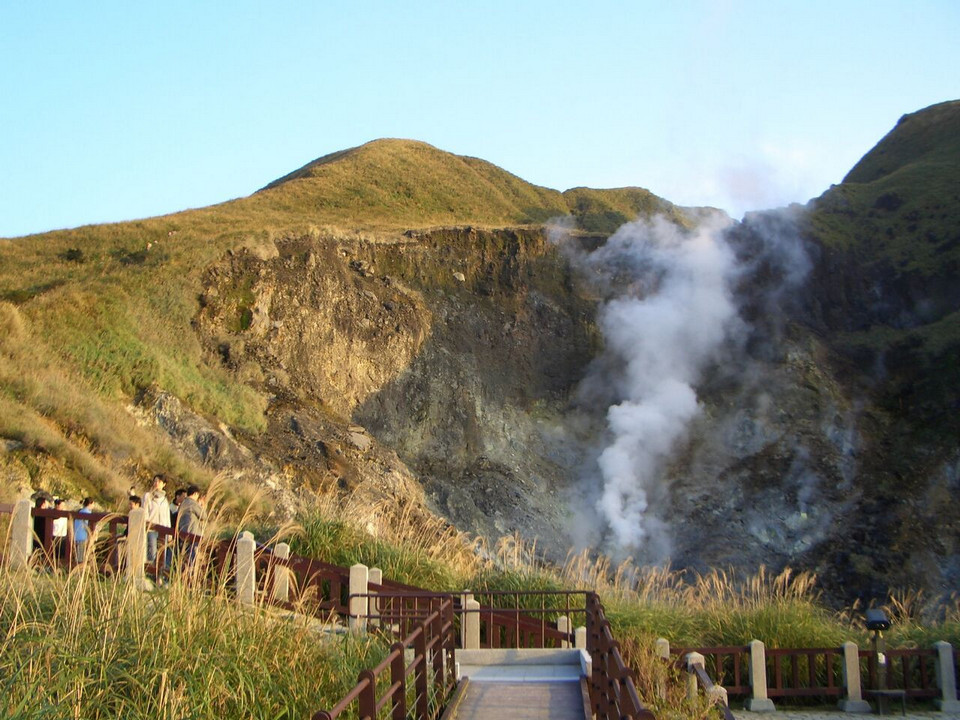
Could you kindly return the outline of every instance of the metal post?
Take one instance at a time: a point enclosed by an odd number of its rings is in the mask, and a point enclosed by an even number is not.
[[[391,662],[391,685],[396,687],[393,697],[392,706],[392,720],[405,720],[406,716],[406,677],[404,657],[404,647],[402,643],[398,642],[391,645],[391,652],[394,656]]]

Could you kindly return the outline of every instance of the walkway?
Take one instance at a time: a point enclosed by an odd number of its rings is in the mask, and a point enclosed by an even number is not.
[[[467,679],[460,694],[444,716],[445,720],[503,720],[507,718],[519,720],[586,720],[585,703],[581,680],[589,669],[585,654],[578,650],[458,650],[456,654],[460,678]]]

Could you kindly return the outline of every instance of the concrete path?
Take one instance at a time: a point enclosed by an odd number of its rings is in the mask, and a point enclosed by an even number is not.
[[[475,682],[471,681],[450,720],[586,720],[579,681],[521,682],[507,682],[487,681]]]
[[[585,712],[581,680],[589,670],[589,658],[579,650],[506,650],[457,650],[456,657],[460,678],[469,678],[461,694],[454,702],[450,712],[444,716],[448,720],[588,720]]]

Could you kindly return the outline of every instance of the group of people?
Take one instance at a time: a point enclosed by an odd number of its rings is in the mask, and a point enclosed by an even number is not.
[[[77,562],[82,562],[85,557],[90,534],[89,521],[78,517],[74,520],[73,547],[73,555]],[[66,544],[68,540],[68,517],[58,517],[53,519],[52,526],[52,550],[54,558],[63,558],[66,553]],[[43,491],[34,494],[33,499],[35,509],[52,509],[62,511],[66,510],[64,498],[55,498]],[[46,517],[34,517],[34,532],[41,548],[46,546],[47,528]],[[94,502],[92,498],[87,497],[82,500],[80,509],[78,514],[92,514]]]
[[[176,490],[172,499],[168,499],[165,490],[168,478],[159,472],[152,479],[150,489],[141,497],[131,491],[129,498],[130,509],[143,508],[147,525],[147,561],[154,564],[157,559],[160,528],[167,528],[202,537],[207,517],[202,492],[195,484]],[[93,498],[87,497],[82,500],[80,508],[73,522],[73,557],[76,562],[83,562],[86,558],[91,535],[90,521],[80,516],[91,514],[94,510]],[[65,557],[68,538],[68,517],[53,518],[51,539],[53,558]],[[33,494],[34,508],[41,509],[68,510],[64,498],[54,498],[44,490]],[[47,547],[47,517],[34,517],[34,532],[40,548]]]
[[[168,500],[165,490],[167,479],[163,474],[157,474],[153,477],[150,489],[142,497],[142,506],[147,524],[147,563],[156,563],[160,532],[159,528],[174,528],[180,532],[202,537],[207,517],[201,490],[195,485],[176,490],[172,500]],[[131,507],[141,504],[141,500],[138,496],[130,495]]]

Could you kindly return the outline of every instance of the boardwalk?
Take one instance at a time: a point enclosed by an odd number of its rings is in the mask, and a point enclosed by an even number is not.
[[[445,720],[507,720],[586,720],[584,695],[581,680],[585,675],[584,656],[579,650],[459,650],[457,655],[461,678],[469,678],[450,710],[445,716]]]
[[[482,681],[468,683],[462,698],[449,718],[453,720],[504,720],[508,718],[515,720],[585,720],[581,689],[579,681],[521,682]]]

